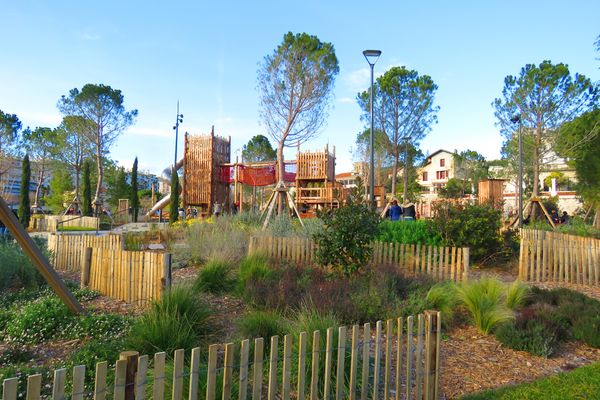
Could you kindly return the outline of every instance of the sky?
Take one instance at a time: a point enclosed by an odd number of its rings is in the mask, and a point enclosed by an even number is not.
[[[378,49],[383,52],[375,67],[376,77],[393,66],[403,66],[431,76],[437,86],[438,121],[420,145],[425,154],[439,150],[476,150],[490,159],[499,158],[502,141],[491,104],[501,93],[506,75],[516,75],[525,64],[547,61],[568,63],[571,72],[583,74],[595,81],[600,81],[600,54],[594,51],[594,42],[600,33],[600,2],[596,0],[546,1],[487,0],[483,1],[316,1],[188,1],[16,1],[0,0],[1,17],[0,110],[17,115],[25,127],[58,126],[62,117],[56,106],[61,96],[88,83],[101,83],[123,91],[126,109],[138,109],[137,123],[123,133],[111,151],[111,157],[129,169],[137,155],[141,169],[158,174],[174,160],[176,106],[185,117],[179,129],[178,159],[182,155],[183,133],[208,134],[213,125],[217,135],[232,138],[232,160],[253,135],[267,133],[258,111],[257,70],[264,57],[272,53],[287,32],[306,32],[334,45],[340,68],[326,124],[317,137],[301,147],[306,150],[320,150],[327,144],[336,147],[338,173],[351,170],[356,135],[365,128],[355,95],[369,88],[370,69],[361,52],[365,49]],[[285,158],[294,158],[295,150],[289,150]]]

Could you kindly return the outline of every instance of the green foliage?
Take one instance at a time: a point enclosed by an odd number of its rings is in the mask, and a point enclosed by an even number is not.
[[[471,260],[477,263],[502,251],[500,231],[501,223],[501,211],[488,205],[454,204],[447,202],[440,202],[435,205],[432,223],[434,230],[441,233],[442,238],[447,245],[458,247],[469,247]]]
[[[513,318],[513,313],[508,309],[504,303],[505,287],[499,280],[485,277],[477,281],[473,281],[464,283],[456,288],[458,298],[470,313],[473,324],[485,335],[491,332],[497,325]]]
[[[192,289],[188,287],[176,286],[165,292],[160,300],[153,302],[149,309],[134,322],[127,340],[128,346],[137,350],[144,354],[152,354],[159,351],[164,351],[170,354],[177,349],[189,349],[203,344],[207,344],[214,329],[209,320],[212,314],[210,307],[199,299]]]
[[[458,199],[462,198],[467,194],[471,194],[471,184],[467,179],[450,178],[444,187],[439,190],[439,195],[443,198],[449,198]]]
[[[52,169],[52,177],[49,184],[51,194],[45,197],[46,206],[50,207],[53,213],[58,214],[64,211],[64,204],[69,203],[72,199],[73,194],[72,194],[74,187],[68,170],[65,166],[65,164],[60,163],[55,163]]]
[[[552,228],[548,223],[544,222],[538,222],[532,223],[526,228],[529,229],[552,231],[556,231],[565,234],[587,237],[591,237],[595,238],[600,239],[600,230],[591,225],[584,222],[582,218],[575,217],[571,217],[569,224],[564,224],[558,225],[557,229]]]
[[[15,139],[17,138],[18,134],[22,127],[22,124],[16,114],[12,114],[6,113],[0,110],[0,152],[5,153],[10,153],[15,147]]]
[[[529,289],[527,285],[518,280],[516,280],[506,288],[506,297],[505,302],[507,307],[513,311],[522,304],[524,303],[529,293]]]
[[[324,266],[330,266],[346,275],[352,275],[362,271],[372,255],[371,243],[378,233],[380,219],[376,212],[362,204],[350,203],[338,209],[328,210],[319,213],[319,217],[323,220],[324,226],[323,232],[316,235],[315,240],[317,248],[316,256],[319,263]]]
[[[270,268],[268,262],[268,257],[261,253],[252,253],[240,261],[238,275],[238,285],[237,290],[240,295],[248,301],[251,297],[249,290],[250,286],[253,282],[266,280],[271,281],[275,276],[274,270]]]
[[[451,283],[439,283],[434,286],[427,292],[426,301],[427,308],[440,311],[442,316],[442,322],[446,328],[451,326],[454,316],[455,310],[458,304],[458,299],[455,285]]]
[[[107,193],[109,200],[109,204],[116,208],[118,205],[120,199],[130,199],[131,187],[127,182],[127,177],[124,169],[125,168],[121,167],[116,170],[116,174],[114,176],[107,174],[106,179],[107,189]]]
[[[93,215],[91,187],[91,178],[90,176],[91,164],[89,160],[86,160],[83,164],[83,178],[82,191],[83,195],[82,200],[82,216],[91,216]]]
[[[128,350],[123,336],[106,340],[91,340],[83,345],[75,352],[69,356],[64,367],[69,371],[74,367],[80,365],[85,365],[85,378],[86,384],[91,384],[94,382],[96,366],[97,362],[106,361],[110,365],[114,365],[119,358],[120,352]],[[108,380],[108,385],[113,381],[113,377],[109,375]]]
[[[244,162],[257,162],[272,161],[276,160],[277,155],[267,137],[263,135],[256,135],[251,138],[249,142],[243,146],[242,153],[242,158]]]
[[[455,151],[453,158],[455,169],[455,175],[460,176],[466,180],[466,184],[463,183],[464,193],[471,193],[471,187],[472,185],[476,193],[478,189],[478,184],[480,180],[488,178],[489,172],[489,166],[484,156],[473,150],[466,150],[459,153]],[[449,181],[453,179],[452,177]]]
[[[239,334],[244,338],[264,338],[266,342],[273,336],[277,335],[282,336],[287,333],[287,326],[281,314],[275,311],[251,311],[239,319],[237,323]]]
[[[179,217],[179,179],[178,172],[174,171],[171,177],[171,188],[169,210],[170,214],[169,215],[169,221],[171,224],[177,222]]]
[[[407,223],[385,220],[379,225],[379,234],[377,237],[377,241],[388,243],[395,242],[409,244],[416,244],[438,246],[442,245],[442,238],[440,233],[436,232],[430,220],[418,220]]]
[[[269,236],[280,237],[293,236],[295,233],[295,229],[291,217],[286,213],[275,215],[270,221],[267,230],[263,233]]]
[[[21,178],[20,187],[20,196],[19,194],[20,201],[18,211],[18,219],[26,230],[29,226],[29,222],[31,215],[31,209],[29,193],[30,188],[31,174],[31,168],[29,158],[30,157],[26,154],[22,162]]]
[[[210,259],[205,265],[200,268],[199,272],[194,284],[194,289],[202,292],[206,292],[214,294],[219,294],[228,292],[232,290],[236,284],[236,280],[231,276],[232,266],[230,262],[216,259]]]
[[[23,252],[19,245],[11,241],[0,240],[0,293],[7,289],[12,287],[21,288],[36,288],[46,282],[31,261]]]
[[[136,156],[132,169],[131,176],[131,184],[130,201],[132,212],[133,222],[137,222],[138,218],[139,208],[138,180],[138,160]]]

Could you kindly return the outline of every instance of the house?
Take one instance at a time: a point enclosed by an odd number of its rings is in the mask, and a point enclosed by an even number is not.
[[[358,173],[354,172],[344,172],[335,175],[335,179],[337,183],[341,184],[346,189],[352,188],[356,188],[357,187],[359,182],[360,176]]]
[[[22,167],[22,159],[14,158],[0,157],[0,194],[10,206],[17,207],[19,203]],[[30,200],[33,205],[37,185],[40,175],[40,170],[38,162],[31,160],[31,176],[29,184]],[[46,166],[44,173],[44,179],[43,186],[47,186],[52,176],[51,170]]]
[[[441,149],[440,149],[427,157],[422,167],[417,170],[418,174],[418,184],[425,188],[421,194],[425,197],[437,198],[437,192],[446,185],[449,179],[456,177],[454,158],[454,153]]]

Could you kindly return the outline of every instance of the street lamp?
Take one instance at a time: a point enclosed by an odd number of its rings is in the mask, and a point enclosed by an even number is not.
[[[520,229],[523,224],[523,215],[522,198],[523,174],[522,151],[522,121],[520,115],[515,115],[509,120],[513,123],[519,123],[518,136],[518,225]]]
[[[176,123],[174,127],[173,125],[173,131],[174,129],[176,133],[175,144],[175,154],[173,168],[173,173],[175,172],[177,161],[177,154],[178,134],[178,128],[180,123],[183,122],[183,114],[179,114],[179,100],[177,103],[177,110]]]
[[[369,205],[372,209],[375,206],[374,201],[374,115],[373,111],[374,85],[374,66],[382,52],[379,50],[364,50],[363,54],[370,66],[371,74],[370,97],[370,165],[369,188]]]

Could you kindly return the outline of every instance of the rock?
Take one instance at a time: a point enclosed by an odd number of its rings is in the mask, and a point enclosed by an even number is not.
[[[529,368],[530,367],[533,365],[528,361],[527,360],[526,364]]]

